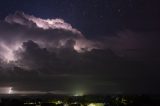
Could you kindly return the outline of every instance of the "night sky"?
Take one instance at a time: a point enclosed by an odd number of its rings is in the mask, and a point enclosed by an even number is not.
[[[8,89],[12,88],[13,92],[11,93],[43,93],[48,92],[58,94],[128,94],[155,94],[160,93],[160,77],[160,71],[159,73],[160,66],[160,13],[160,1],[156,0],[1,0],[0,3],[0,78],[0,93],[4,93]]]

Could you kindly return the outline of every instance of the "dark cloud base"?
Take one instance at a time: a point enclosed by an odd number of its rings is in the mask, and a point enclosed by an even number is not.
[[[87,93],[111,93],[144,93],[148,94],[155,93],[160,93],[159,78],[159,63],[160,61],[159,54],[158,40],[156,40],[157,36],[156,34],[154,39],[149,32],[148,34],[135,33],[131,31],[125,31],[119,32],[115,35],[112,35],[103,39],[97,39],[90,40],[85,38],[81,32],[71,27],[66,27],[67,23],[63,22],[60,25],[56,23],[50,25],[47,21],[43,20],[39,22],[45,24],[48,29],[43,29],[43,27],[38,27],[36,23],[35,24],[33,20],[29,20],[30,16],[23,14],[17,14],[8,16],[5,21],[0,22],[0,39],[1,43],[0,47],[2,56],[8,51],[12,50],[16,60],[6,63],[2,57],[0,63],[0,86],[12,86],[16,90],[20,90],[25,91],[29,90],[46,91],[56,91],[73,92],[80,89]],[[17,43],[19,45],[19,49],[13,49]],[[38,20],[38,18],[32,16],[33,19]],[[78,46],[79,50],[75,49],[76,46]],[[145,35],[145,39],[143,39]]]

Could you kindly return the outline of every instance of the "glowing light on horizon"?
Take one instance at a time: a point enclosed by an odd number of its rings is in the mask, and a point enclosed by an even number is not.
[[[84,96],[84,92],[80,91],[78,91],[73,95],[76,96]]]
[[[104,103],[91,103],[86,106],[104,106]]]

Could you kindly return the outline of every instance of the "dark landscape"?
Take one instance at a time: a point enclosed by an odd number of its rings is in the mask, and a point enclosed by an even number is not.
[[[0,95],[2,96],[0,100],[0,106],[159,106],[160,104],[160,97],[157,95],[148,96],[146,95],[113,95],[105,96],[95,95],[77,96],[56,95],[47,94],[45,95],[27,95],[29,96],[21,95]]]

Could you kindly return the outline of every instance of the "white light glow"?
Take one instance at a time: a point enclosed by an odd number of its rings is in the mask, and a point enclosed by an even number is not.
[[[93,49],[98,48],[93,46],[94,43],[88,40],[84,39],[78,39],[80,40],[76,40],[76,45],[75,43],[74,48],[77,52],[82,53],[80,52],[91,51]]]
[[[82,51],[80,47],[81,46],[75,45],[74,46],[74,50],[76,50],[78,52],[82,52]]]
[[[14,55],[13,50],[8,47],[5,45],[3,45],[3,46],[6,51],[4,54],[4,57],[7,62],[14,61],[15,59]]]
[[[0,87],[0,94],[12,94],[13,93],[12,88],[13,87]]]
[[[12,94],[12,87],[10,87],[8,91],[8,94]]]
[[[58,19],[43,19],[32,16],[31,16],[24,14],[23,14],[27,19],[33,22],[38,26],[36,27],[42,28],[46,30],[47,29],[63,29],[71,31],[75,33],[77,33],[81,34],[81,32],[74,28],[68,23],[66,22],[62,19],[56,18]]]
[[[14,51],[18,50],[18,47],[19,49],[21,45],[19,44],[15,44],[10,46],[4,43],[0,43],[0,45],[2,49],[2,51],[0,51],[1,53],[2,58],[3,56],[4,61],[6,61],[8,63],[12,61],[16,61],[16,56],[14,55]]]

